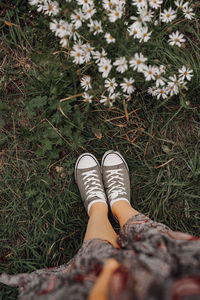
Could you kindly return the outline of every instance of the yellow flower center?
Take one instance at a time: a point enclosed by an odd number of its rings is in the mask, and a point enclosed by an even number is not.
[[[167,13],[166,17],[169,18],[171,17],[171,14]]]
[[[141,60],[137,60],[137,64],[141,64]]]
[[[188,73],[186,70],[184,73],[185,77]]]

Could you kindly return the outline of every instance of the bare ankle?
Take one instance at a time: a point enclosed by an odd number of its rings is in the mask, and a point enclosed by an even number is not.
[[[111,209],[112,211],[116,216],[116,214],[120,213],[121,210],[128,210],[132,209],[131,204],[126,201],[122,200],[120,200],[116,202],[112,205]]]
[[[89,211],[89,217],[92,217],[90,216],[96,214],[103,215],[105,214],[106,216],[108,213],[108,207],[107,203],[101,202],[96,202],[98,203],[94,203],[91,207]]]

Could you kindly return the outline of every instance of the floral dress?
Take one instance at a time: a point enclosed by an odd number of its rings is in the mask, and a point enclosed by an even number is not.
[[[18,299],[24,299],[28,300],[33,299],[58,300],[56,299],[78,300],[87,299],[89,294],[97,279],[107,259],[114,258],[118,261],[120,265],[112,274],[108,284],[107,296],[108,300],[128,299],[141,300],[200,300],[200,239],[194,236],[180,232],[173,231],[168,227],[163,224],[154,221],[142,214],[138,214],[129,219],[120,231],[117,240],[120,248],[116,248],[106,241],[99,239],[92,239],[85,241],[80,249],[73,259],[66,264],[59,267],[39,270],[29,273],[14,275],[5,274],[0,275],[0,282],[9,285],[19,287],[19,294]]]

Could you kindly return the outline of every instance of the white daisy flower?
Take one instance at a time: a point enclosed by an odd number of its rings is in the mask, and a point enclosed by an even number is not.
[[[114,38],[113,37],[110,33],[106,33],[105,36],[106,40],[108,44],[113,43],[117,40]]]
[[[102,52],[101,53],[98,51],[92,51],[92,55],[93,57],[96,61],[94,62],[98,63],[104,58],[108,55],[107,54],[103,48],[102,47]]]
[[[91,89],[92,88],[91,85],[91,77],[87,75],[83,76],[80,83],[81,83],[81,87],[86,91],[90,88]]]
[[[172,34],[169,35],[169,41],[168,39],[169,44],[173,46],[173,45],[177,45],[177,46],[181,47],[181,43],[185,42],[186,41],[183,34],[181,33],[177,30],[177,31],[172,33]]]
[[[115,88],[118,86],[118,85],[115,80],[115,78],[111,78],[113,79],[106,79],[105,82],[105,86],[110,93],[114,93]]]
[[[120,83],[120,85],[124,93],[126,93],[130,94],[134,92],[135,91],[135,87],[131,84],[135,82],[136,81],[132,78],[126,79],[128,78],[124,78],[124,82],[122,83]]]
[[[133,69],[139,71],[137,72],[142,72],[145,66],[145,64],[144,64],[147,60],[147,58],[142,55],[144,54],[140,53],[135,53],[133,58],[129,61],[129,64]]]
[[[150,38],[152,32],[148,32],[148,27],[143,27],[138,35],[138,36],[140,42],[144,41],[142,42],[147,42]]]
[[[56,28],[55,35],[60,37],[61,38],[62,38],[67,35],[70,35],[71,29],[70,24],[67,22],[63,20],[61,20],[60,19],[59,24],[56,24],[57,30]],[[56,25],[54,25],[51,23],[50,23],[52,27],[54,26]]]
[[[174,2],[174,3],[177,7],[178,9],[183,10],[183,8],[187,6],[189,3],[188,2],[182,3],[185,1],[183,0],[177,0],[175,1]]]
[[[86,63],[90,61],[91,59],[91,55],[93,51],[94,47],[90,47],[92,46],[88,43],[86,43],[83,48],[84,52],[83,57],[84,55],[84,60]]]
[[[177,86],[182,83],[182,80],[180,78],[178,79],[176,74],[175,74],[171,76],[169,76],[169,80],[171,81],[168,81],[168,84],[172,85],[172,84]]]
[[[152,10],[142,9],[143,10],[138,10],[140,11],[140,15],[143,19],[144,22],[148,22],[152,21],[153,15],[154,17],[154,12]]]
[[[102,73],[102,77],[104,78],[108,77],[108,75],[112,67],[111,62],[111,60],[104,58],[102,59],[101,60],[98,64],[99,69],[99,73],[100,72]]]
[[[122,16],[122,11],[119,7],[115,6],[117,7],[108,13],[109,21],[111,22],[115,22],[118,18],[119,20]]]
[[[160,88],[155,90],[155,94],[157,98],[158,99],[163,98],[161,99],[165,99],[169,96],[167,96],[168,94],[168,92],[166,88],[164,87]]]
[[[85,102],[88,103],[92,103],[92,97],[94,96],[87,94],[89,93],[84,92],[82,96]]]
[[[51,31],[55,33],[56,36],[58,36],[58,31],[60,28],[60,24],[56,19],[52,19],[52,23],[51,21],[49,25]]]
[[[186,78],[189,82],[193,76],[193,70],[185,67],[184,65],[182,68],[178,70],[179,72],[179,77],[182,81],[183,80]]]
[[[81,27],[82,25],[83,20],[84,22],[84,15],[81,9],[77,10],[74,10],[74,14],[73,12],[70,17],[72,21],[72,23],[75,27],[75,29],[77,29]]]
[[[187,6],[183,8],[183,12],[185,17],[190,20],[192,20],[195,16],[194,12],[193,14],[193,9],[190,7]]]
[[[163,86],[165,85],[166,79],[166,77],[165,79],[162,75],[161,77],[161,72],[158,67],[156,68],[155,69],[155,73],[156,87]]]
[[[162,22],[167,23],[171,22],[172,21],[176,18],[177,14],[176,16],[176,11],[174,10],[170,7],[167,11],[167,9],[164,9],[164,12],[160,14],[162,15],[160,17]]]
[[[143,75],[144,73],[145,79],[146,81],[155,80],[156,70],[155,66],[148,65],[150,66],[145,66],[143,70]]]
[[[73,24],[69,24],[69,28],[70,32],[69,36],[70,40],[72,37],[75,42],[79,37],[80,39],[80,35],[76,30]]]
[[[44,14],[48,14],[49,16],[58,14],[59,10],[59,5],[57,1],[50,1],[52,2],[48,2],[44,5],[43,10],[44,8]]]
[[[83,12],[85,20],[91,19],[92,17],[96,12],[97,11],[94,7],[94,5],[93,5],[88,8],[83,8]]]
[[[125,57],[120,57],[120,58],[116,60],[113,64],[115,66],[117,66],[116,70],[121,73],[124,73],[128,68],[127,61]]]
[[[112,1],[107,0],[103,0],[103,3],[102,4],[104,9],[108,11],[112,11],[110,10],[114,9],[115,5],[117,4],[115,0],[110,0]]]
[[[171,96],[176,95],[178,95],[179,91],[179,90],[178,86],[176,86],[172,84],[170,85],[169,83],[166,87],[166,89],[167,93]]]
[[[152,95],[153,96],[157,95],[155,94],[156,88],[157,87],[149,87],[147,90],[148,94]]]
[[[149,0],[149,3],[150,7],[155,8],[153,9],[158,9],[161,5],[163,2],[163,0]]]
[[[84,53],[82,49],[77,48],[79,47],[74,47],[72,48],[75,49],[70,51],[70,56],[74,58],[73,61],[75,64],[82,64],[84,63],[84,59],[83,57]]]
[[[132,16],[129,18],[135,22],[131,25],[135,24],[133,25],[137,27],[136,28],[139,30],[141,29],[143,25],[146,25],[146,17],[144,13],[142,13],[144,12],[140,10],[139,12],[138,10],[139,16]]]
[[[104,104],[106,106],[112,107],[115,100],[114,94],[111,94],[111,93],[107,96],[102,95],[104,96],[102,96],[99,102]]]
[[[138,9],[142,8],[146,8],[147,6],[147,0],[132,0],[132,5],[137,6]]]
[[[93,32],[94,35],[98,34],[103,32],[102,28],[101,21],[95,20],[90,20],[90,23],[86,25],[90,28],[90,32]]]
[[[129,36],[133,36],[134,38],[138,38],[139,34],[140,36],[141,29],[142,27],[140,23],[138,26],[137,22],[136,22],[132,24],[127,28],[129,35]]]
[[[161,73],[166,73],[166,66],[162,65],[161,64],[159,68]]]
[[[76,0],[78,3],[78,5],[82,5],[82,8],[86,8],[91,7],[89,6],[93,4],[93,0]]]

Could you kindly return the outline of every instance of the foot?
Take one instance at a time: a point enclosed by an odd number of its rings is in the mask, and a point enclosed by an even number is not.
[[[79,156],[76,162],[75,167],[75,180],[77,184],[86,210],[89,216],[90,207],[91,208],[94,203],[101,202],[105,203],[107,206],[107,200],[103,184],[100,166],[98,161],[95,156],[89,153],[83,153],[83,154]]]
[[[128,202],[130,205],[130,182],[128,165],[122,155],[118,152],[113,150],[108,150],[104,155],[102,159],[101,169],[102,169],[103,180],[108,200],[111,209],[112,211],[112,205],[118,201],[122,200]]]

